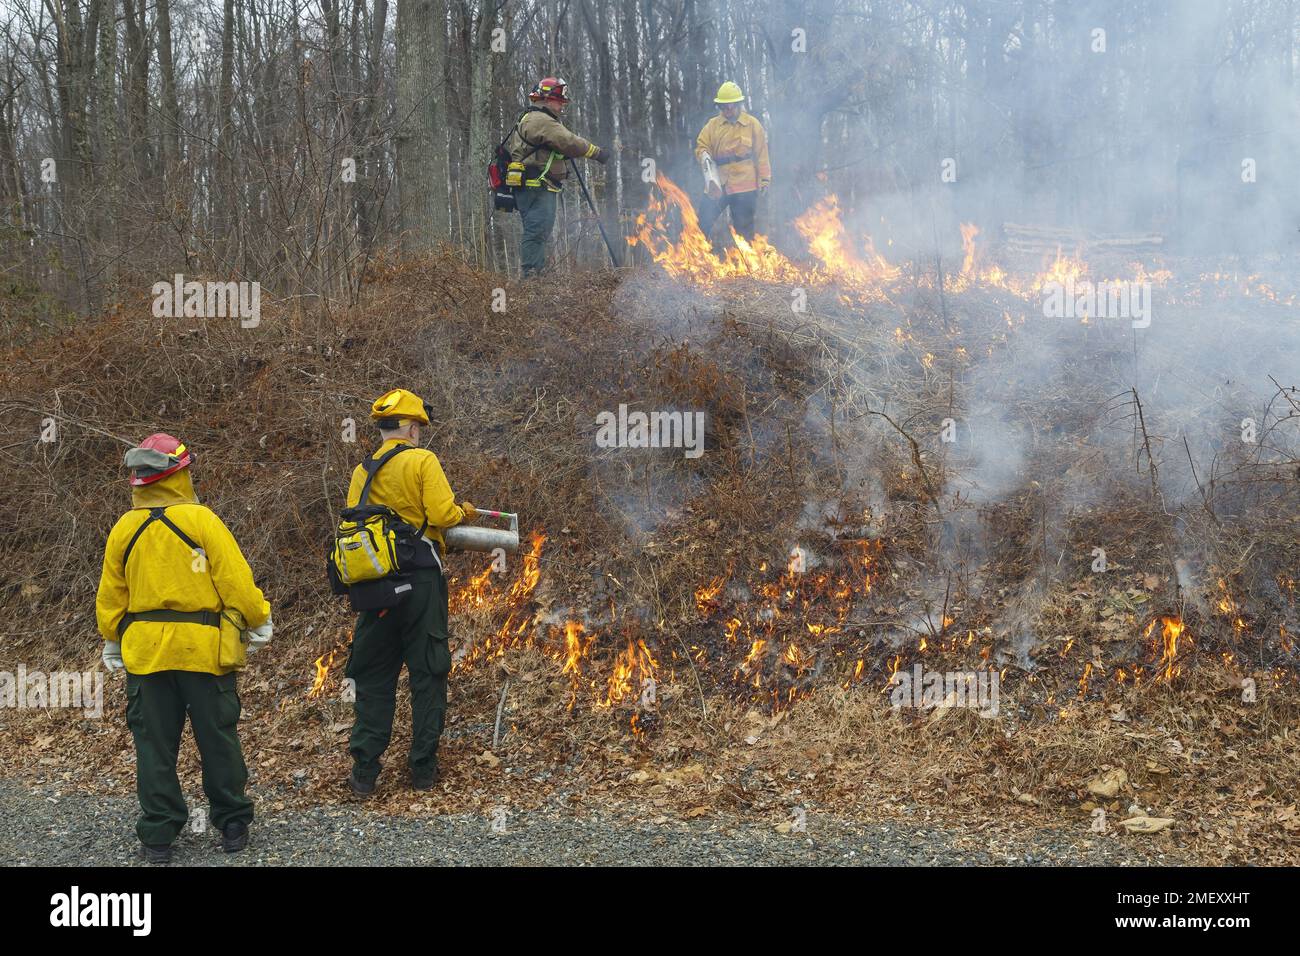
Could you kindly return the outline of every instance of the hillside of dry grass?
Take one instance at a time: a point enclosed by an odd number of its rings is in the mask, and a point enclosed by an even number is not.
[[[793,313],[782,289],[742,281],[704,295],[647,272],[570,276],[523,285],[476,272],[452,257],[378,264],[357,308],[303,313],[264,299],[262,323],[153,318],[145,298],[95,322],[10,349],[0,373],[0,478],[11,506],[0,516],[0,597],[6,611],[0,670],[97,667],[93,601],[105,535],[130,498],[120,467],[122,450],[153,430],[173,431],[196,450],[198,495],[229,523],[275,609],[276,639],[243,676],[244,743],[261,799],[288,803],[343,800],[350,707],[338,694],[351,617],[325,587],[322,552],[350,472],[371,441],[364,416],[373,397],[398,384],[421,393],[436,409],[430,438],[459,497],[519,512],[526,542],[501,576],[478,554],[451,558],[455,655],[443,793],[416,802],[395,789],[380,798],[392,813],[534,805],[553,798],[624,805],[653,816],[737,812],[784,824],[794,807],[825,807],[866,819],[922,809],[937,824],[966,828],[1013,820],[1077,827],[1081,840],[1120,839],[1218,863],[1296,861],[1296,663],[1289,639],[1297,544],[1291,486],[1253,483],[1224,494],[1229,507],[1173,508],[1115,446],[1098,440],[1109,397],[1087,370],[1122,356],[1124,346],[1086,330],[1008,332],[1010,301],[978,289],[944,302],[919,283],[908,295],[868,302],[814,289],[807,313]],[[105,720],[56,711],[7,711],[0,757],[7,775],[130,791],[132,758],[119,681],[108,681]],[[950,708],[890,709],[889,675],[919,663],[942,670],[994,667],[1003,681],[998,719]],[[597,448],[595,417],[620,405],[705,412],[707,453]],[[989,393],[964,387],[990,375],[1033,437],[1004,475],[970,449],[935,442],[944,417],[978,414]],[[1054,365],[1052,378],[1017,373],[1053,336],[1069,339],[1082,358]],[[1174,820],[1160,834],[1129,834],[1117,823],[1135,815]],[[1095,542],[1106,541],[1112,568],[1102,576],[1090,569]],[[58,423],[57,441],[38,441],[46,418]],[[389,759],[399,767],[405,733],[399,728]],[[1097,808],[1108,811],[1106,833],[1091,832]],[[188,743],[183,762],[190,781],[197,763]],[[505,288],[505,312],[493,311],[495,288]]]

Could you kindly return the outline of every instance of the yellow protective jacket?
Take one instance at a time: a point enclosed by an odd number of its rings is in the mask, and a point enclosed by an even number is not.
[[[735,122],[729,122],[720,114],[714,116],[704,126],[697,139],[696,159],[699,163],[705,150],[710,154],[719,167],[724,190],[728,194],[751,191],[770,184],[771,172],[766,135],[760,122],[742,109]]]
[[[153,483],[132,488],[133,508],[119,519],[108,536],[96,603],[97,626],[105,641],[121,641],[125,669],[134,675],[171,670],[224,674],[244,666],[246,659],[239,631],[264,624],[271,610],[231,532],[214,512],[197,502],[188,468]],[[118,627],[125,614],[157,610],[219,612],[220,629],[196,622],[133,621],[119,637]],[[153,521],[138,537],[124,569],[123,556],[129,541],[150,515],[150,508],[166,507],[166,516],[202,548],[203,555],[194,555],[187,544],[161,521]]]
[[[427,522],[426,536],[438,542],[439,548],[445,550],[444,529],[459,524],[464,518],[464,512],[455,502],[454,495],[438,459],[432,451],[414,447],[391,458],[377,473],[371,486],[367,504],[383,505],[392,509],[407,523],[418,529]],[[364,466],[358,465],[352,474],[346,505],[352,507],[358,504],[367,475]],[[397,445],[412,445],[408,439],[386,439],[370,458],[376,460]]]
[[[526,168],[526,180],[535,179],[550,162],[546,177],[558,187],[567,176],[569,167],[564,157],[591,158],[597,151],[597,147],[589,141],[569,131],[554,114],[544,108],[538,107],[527,111],[516,125],[508,144],[512,161],[523,162]]]

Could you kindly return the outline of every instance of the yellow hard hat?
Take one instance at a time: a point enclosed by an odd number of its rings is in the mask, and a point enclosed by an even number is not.
[[[373,421],[410,419],[425,424],[429,424],[428,406],[420,397],[407,390],[399,388],[388,392],[373,403],[370,416]]]
[[[738,103],[743,101],[744,97],[740,87],[734,81],[725,81],[719,88],[716,96],[714,102],[718,104],[725,104]]]

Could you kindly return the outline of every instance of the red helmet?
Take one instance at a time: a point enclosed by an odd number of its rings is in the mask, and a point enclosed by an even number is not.
[[[150,484],[191,465],[195,457],[176,437],[163,433],[155,433],[147,438],[137,447],[125,453],[125,466],[131,470],[130,483],[134,486]]]
[[[556,99],[564,103],[568,103],[567,93],[567,84],[563,79],[555,77],[546,77],[537,82],[529,94],[529,100]]]

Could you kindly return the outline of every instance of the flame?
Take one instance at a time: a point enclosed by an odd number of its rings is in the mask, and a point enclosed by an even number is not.
[[[626,698],[634,689],[640,694],[647,685],[655,681],[659,665],[642,639],[629,639],[627,646],[615,659],[613,672],[609,679],[603,706],[610,707]]]
[[[1162,627],[1157,647],[1161,655],[1157,668],[1156,680],[1168,683],[1181,672],[1181,666],[1176,663],[1179,652],[1178,645],[1187,627],[1179,616],[1160,618]],[[1150,634],[1154,627],[1155,622],[1148,626],[1146,634]],[[1187,643],[1191,645],[1190,636]]]
[[[887,262],[876,252],[870,236],[863,238],[863,253],[859,255],[848,237],[842,222],[837,197],[831,196],[822,200],[795,220],[795,227],[807,242],[812,255],[821,262],[821,275],[843,287],[877,298],[884,298],[884,286],[899,279],[903,271]]]
[[[902,659],[902,655],[900,654],[895,656],[890,664],[890,671],[885,685],[884,690],[889,690],[893,685],[895,676],[898,672]]]
[[[314,663],[316,673],[312,687],[308,695],[308,699],[317,699],[323,691],[325,684],[338,652],[341,646],[330,651],[328,655],[321,655]]]
[[[756,235],[751,243],[732,231],[733,245],[719,257],[700,228],[698,216],[687,194],[667,177],[659,173],[646,211],[636,217],[636,234],[628,238],[629,245],[642,245],[668,274],[708,286],[720,280],[742,276],[804,287],[817,287],[836,284],[862,298],[879,299],[885,297],[885,286],[898,280],[903,273],[877,253],[870,238],[865,236],[860,244],[850,237],[842,221],[837,197],[827,196],[796,219],[795,226],[819,265],[798,265],[772,246],[765,235]]]
[[[534,647],[538,634],[532,625],[531,598],[540,580],[540,557],[547,537],[539,533],[532,533],[529,552],[524,555],[519,574],[503,595],[499,593],[490,578],[490,567],[472,578],[465,586],[454,591],[448,604],[453,611],[478,611],[497,621],[489,636],[477,642],[454,661],[454,669],[465,670],[484,660],[503,657],[508,650],[519,646]]]
[[[787,663],[797,668],[802,669],[804,665],[802,653],[800,651],[797,644],[791,643],[787,645],[782,657]]]
[[[637,215],[635,235],[628,238],[629,245],[641,244],[668,274],[708,284],[719,278],[749,276],[775,281],[799,282],[801,271],[770,245],[764,236],[757,234],[751,244],[733,232],[734,248],[728,248],[720,260],[699,225],[698,216],[688,196],[666,176],[659,174],[656,179],[658,194],[652,193],[646,213]],[[669,239],[673,218],[680,219],[677,242]]]
[[[710,611],[716,609],[716,599],[722,590],[730,573],[730,568],[727,573],[719,576],[708,583],[696,589],[694,594],[697,610],[701,616],[707,616]]]
[[[581,638],[585,630],[584,626],[579,622],[571,620],[565,623],[564,652],[565,658],[561,673],[577,676],[580,672],[580,664],[583,654],[583,648]]]
[[[737,632],[742,625],[742,621],[738,618],[733,617],[726,622],[724,626],[724,636],[729,643],[736,643],[737,637]]]
[[[974,241],[980,230],[972,223],[961,223],[960,228],[963,250],[963,262],[961,270],[961,277],[969,276],[973,271],[976,253],[975,243]]]

